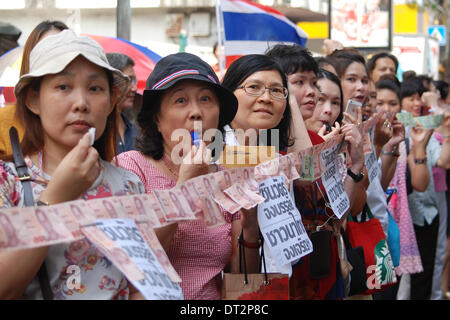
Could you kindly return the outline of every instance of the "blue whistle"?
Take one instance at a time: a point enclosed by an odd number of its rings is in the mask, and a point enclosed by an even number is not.
[[[200,140],[199,135],[196,131],[192,131],[191,133],[191,137],[194,145],[197,147],[199,147],[200,143]]]

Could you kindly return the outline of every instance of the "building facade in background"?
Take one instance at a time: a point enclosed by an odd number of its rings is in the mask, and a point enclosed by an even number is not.
[[[130,0],[131,12],[131,36],[130,40],[147,47],[162,56],[179,51],[181,40],[186,46],[185,50],[199,55],[212,65],[216,61],[211,48],[217,40],[216,0]],[[446,45],[436,45],[436,39],[428,34],[428,27],[437,24],[447,24],[447,17],[436,10],[430,10],[423,6],[428,0],[392,0],[391,14],[392,50],[405,65],[405,69],[415,69],[419,73],[426,73],[432,75],[434,79],[441,78],[449,80],[450,66],[447,62],[449,54],[448,36]],[[31,30],[41,21],[47,19],[57,19],[63,21],[77,33],[88,33],[116,37],[116,12],[117,0],[79,0],[75,1],[57,0],[0,0],[0,21],[13,24],[23,32],[18,43],[23,45]],[[329,11],[329,0],[258,0],[262,4],[274,7],[300,26],[308,35],[307,47],[316,55],[322,55],[323,40],[329,37],[328,15]],[[450,0],[435,0],[445,11]],[[373,50],[366,50],[366,56],[373,54]],[[416,61],[411,68],[408,61]],[[339,3],[345,0],[331,0]],[[350,3],[357,0],[346,0]]]

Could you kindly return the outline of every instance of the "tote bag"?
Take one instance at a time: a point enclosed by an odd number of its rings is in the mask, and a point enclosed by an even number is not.
[[[246,266],[245,252],[242,242],[244,244],[242,232],[241,234],[239,244],[239,249],[240,271],[241,273],[241,262],[243,257],[244,273],[232,274],[234,273],[224,273],[222,285],[222,300],[289,300],[289,277],[287,274],[273,273],[267,273],[264,258],[264,250],[261,248],[261,260],[263,264],[264,273],[260,273],[248,274]],[[263,243],[260,247],[263,248]]]
[[[367,290],[362,294],[371,294],[383,291],[397,282],[393,261],[380,221],[374,217],[366,203],[363,210],[361,222],[356,221],[349,214],[347,224],[346,233],[353,248],[361,246],[363,249],[366,266],[367,282]]]

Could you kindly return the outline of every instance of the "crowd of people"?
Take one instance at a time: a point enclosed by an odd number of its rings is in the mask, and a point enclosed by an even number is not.
[[[184,300],[221,300],[223,272],[240,273],[240,246],[245,252],[246,271],[259,274],[262,247],[268,271],[289,274],[289,297],[296,300],[361,299],[387,300],[416,299],[424,300],[449,298],[450,246],[448,210],[447,171],[450,166],[450,96],[448,83],[406,72],[401,81],[397,76],[398,59],[387,52],[378,53],[367,59],[354,48],[332,47],[325,57],[313,57],[308,50],[298,45],[275,44],[263,54],[245,55],[233,62],[221,78],[217,70],[192,53],[175,53],[162,58],[148,77],[137,117],[129,119],[126,112],[134,107],[137,84],[133,60],[121,53],[105,53],[97,43],[87,37],[79,37],[60,21],[43,21],[32,31],[25,45],[19,81],[15,88],[16,103],[1,109],[0,148],[0,208],[26,207],[27,185],[19,179],[9,135],[11,125],[18,129],[25,164],[29,171],[32,199],[36,205],[53,205],[73,200],[148,193],[158,190],[171,189],[196,177],[224,170],[211,152],[210,143],[202,140],[195,146],[189,140],[181,149],[171,135],[178,128],[194,131],[194,123],[201,122],[203,132],[214,128],[222,133],[224,146],[257,146],[263,143],[276,147],[277,155],[281,156],[323,143],[341,133],[348,150],[336,160],[351,207],[340,219],[334,214],[321,181],[294,180],[289,184],[290,195],[301,215],[303,225],[309,237],[320,237],[326,245],[314,248],[314,253],[282,267],[277,264],[265,243],[261,244],[256,207],[231,213],[207,199],[198,207],[204,210],[219,210],[225,224],[208,229],[203,219],[176,222],[154,230],[179,277]],[[47,298],[37,275],[43,267],[48,275],[51,299],[143,299],[142,294],[86,238],[75,242],[15,251],[0,251],[0,299],[38,299]],[[399,259],[395,262],[396,283],[376,293],[352,292],[351,262],[342,251],[348,221],[357,221],[367,209],[379,220],[387,240],[393,223],[399,227]],[[391,114],[409,113],[414,117],[444,114],[442,123],[435,129],[425,129],[422,125],[406,126]],[[80,265],[82,289],[74,293],[66,288],[66,270],[69,265]],[[376,153],[377,178],[370,180],[365,165],[365,149],[371,140]],[[382,114],[369,138],[358,129],[360,124],[376,115]],[[264,139],[236,134],[248,130],[265,134]],[[356,114],[346,113],[348,104],[357,102],[361,105]],[[200,163],[177,160],[193,158],[205,154]],[[90,144],[89,128],[95,128],[95,143]],[[272,130],[277,132],[277,141],[270,139]],[[104,287],[105,278],[112,285]],[[76,254],[82,247],[85,254]]]

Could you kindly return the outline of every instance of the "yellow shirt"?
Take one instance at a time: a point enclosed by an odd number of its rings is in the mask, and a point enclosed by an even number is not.
[[[9,136],[9,130],[11,126],[15,126],[18,132],[20,141],[22,139],[24,134],[24,128],[20,125],[19,121],[15,116],[15,112],[16,108],[15,104],[13,105],[8,105],[0,109],[0,155],[7,155],[12,154],[12,149]]]

